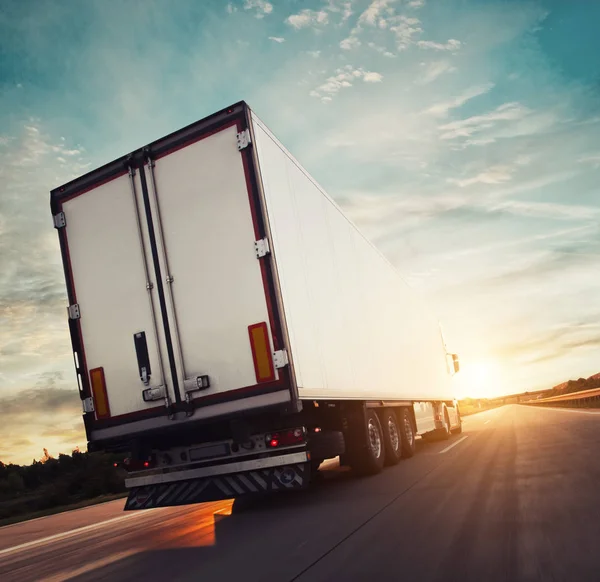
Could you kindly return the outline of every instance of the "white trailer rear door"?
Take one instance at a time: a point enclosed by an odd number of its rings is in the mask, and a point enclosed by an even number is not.
[[[209,375],[210,388],[191,392],[188,398],[205,399],[207,403],[229,400],[233,392],[248,395],[261,390],[261,385],[277,381],[279,375],[273,361],[274,344],[272,330],[273,316],[270,312],[261,264],[264,258],[257,258],[255,242],[260,234],[256,229],[256,209],[252,198],[247,165],[249,161],[237,147],[238,126],[234,124],[178,149],[157,156],[152,167],[146,166],[149,189],[157,204],[152,213],[161,219],[155,221],[162,247],[163,271],[167,273],[168,291],[171,295],[170,315],[183,397],[197,386],[197,377]]]
[[[268,239],[269,225],[259,189],[256,162],[249,137],[249,113],[243,102],[194,124],[51,192],[51,203],[63,255],[69,301],[76,319],[71,320],[70,326],[88,437],[93,441],[119,438],[151,429],[292,402],[297,395],[287,361],[286,338],[274,258],[261,244]],[[93,399],[94,411],[86,401]]]

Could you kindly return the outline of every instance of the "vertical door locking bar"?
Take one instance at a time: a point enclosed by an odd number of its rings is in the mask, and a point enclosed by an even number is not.
[[[147,288],[153,326],[153,332],[157,347],[159,367],[162,380],[166,387],[167,381],[162,360],[160,345],[160,341],[156,319],[156,315],[152,291],[153,285],[150,279],[150,275],[147,262],[147,253],[144,241],[139,209],[137,193],[135,185],[135,171],[131,164],[131,159],[128,171],[135,212],[138,235]],[[149,356],[147,348],[147,344],[144,331],[142,332],[144,337],[145,353],[147,364],[145,376],[149,384],[150,368]],[[168,411],[170,411],[170,399],[168,394],[168,390],[165,389],[165,405]],[[140,359],[136,342],[136,354],[138,354],[138,364],[140,368],[140,376],[145,385],[144,376],[141,369]]]
[[[150,156],[150,152],[145,151],[146,159],[150,180],[151,192],[157,213],[156,220],[157,228],[162,248],[166,271],[166,280],[168,292],[173,318],[174,335],[180,362],[182,378],[186,380],[186,371],[181,343],[176,307],[174,297],[173,288],[174,278],[171,272],[161,216],[160,205],[157,188],[155,174],[155,163]]]

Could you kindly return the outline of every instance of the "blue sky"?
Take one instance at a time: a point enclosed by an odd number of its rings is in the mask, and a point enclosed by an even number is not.
[[[480,395],[540,388],[600,371],[597,355],[600,342],[600,46],[595,25],[600,19],[600,3],[591,1],[429,0],[212,1],[105,0],[88,2],[25,0],[1,3],[0,14],[0,459],[26,461],[46,447],[55,452],[85,444],[65,318],[66,299],[56,237],[49,220],[48,192],[54,186],[240,99],[244,99],[429,302],[442,321],[449,345],[461,354],[465,369],[458,393]]]

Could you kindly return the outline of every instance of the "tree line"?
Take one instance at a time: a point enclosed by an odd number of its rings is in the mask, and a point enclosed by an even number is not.
[[[61,454],[55,459],[45,448],[41,460],[35,460],[29,465],[6,464],[0,461],[0,520],[80,502],[100,496],[120,493],[125,491],[124,478],[122,467],[123,455],[107,453],[90,453],[74,450],[71,455]]]

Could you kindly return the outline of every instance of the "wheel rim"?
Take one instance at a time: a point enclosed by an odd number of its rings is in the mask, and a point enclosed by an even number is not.
[[[368,425],[369,441],[371,450],[376,459],[381,456],[382,445],[381,447],[381,438],[378,427],[376,425],[373,419],[369,419]]]
[[[397,425],[394,418],[391,414],[388,418],[388,431],[392,448],[396,453],[400,447],[400,439]]]
[[[414,435],[411,421],[410,420],[406,415],[403,420],[404,428],[404,432],[408,443],[412,444],[414,437]]]

